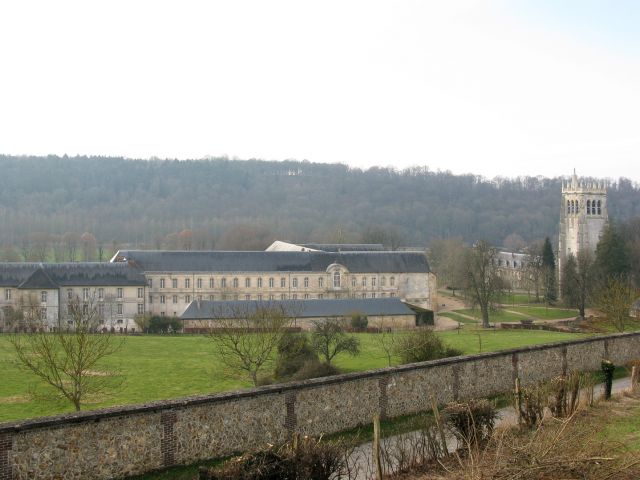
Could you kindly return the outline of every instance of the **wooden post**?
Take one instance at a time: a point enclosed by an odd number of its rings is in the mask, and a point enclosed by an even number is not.
[[[380,418],[378,414],[376,414],[373,419],[374,434],[373,445],[373,453],[374,461],[376,469],[376,480],[383,480],[383,475],[381,459],[380,452]]]
[[[436,399],[433,397],[431,398],[432,410],[440,438],[441,446],[443,455],[448,455],[448,449],[447,445],[446,436],[439,411]]]
[[[521,398],[520,380],[519,377],[516,377],[515,382],[515,389],[514,393],[515,397],[515,407],[517,411],[518,421],[518,425],[521,425],[522,421]]]
[[[632,366],[631,379],[631,392],[637,392],[640,378],[640,367],[639,369],[637,365]]]

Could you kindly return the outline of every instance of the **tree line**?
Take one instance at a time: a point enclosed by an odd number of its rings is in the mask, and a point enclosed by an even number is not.
[[[561,178],[528,177],[487,179],[476,175],[455,175],[422,167],[401,169],[373,167],[365,170],[344,165],[291,161],[278,162],[255,160],[236,161],[223,158],[187,161],[167,160],[135,160],[107,157],[22,157],[0,156],[0,255],[2,260],[63,261],[104,260],[119,247],[150,249],[263,249],[275,238],[298,242],[363,242],[384,243],[392,249],[401,245],[424,246],[439,238],[459,237],[469,243],[482,238],[497,246],[507,241],[528,243],[545,237],[556,238],[560,204]],[[640,215],[640,187],[624,177],[610,184],[609,214],[623,221]]]

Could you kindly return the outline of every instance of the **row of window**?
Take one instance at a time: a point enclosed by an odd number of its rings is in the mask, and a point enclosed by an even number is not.
[[[340,272],[333,273],[333,284],[334,288],[340,288],[341,284],[341,276]],[[240,282],[238,277],[231,279],[231,288],[239,288]],[[252,279],[248,277],[244,279],[244,288],[252,288]],[[273,276],[268,279],[268,288],[275,288],[276,280]],[[299,278],[295,277],[291,281],[291,288],[299,288]],[[227,288],[227,279],[222,277],[219,281],[219,288]],[[309,277],[302,278],[302,284],[304,288],[309,288],[310,281]],[[203,289],[203,279],[199,277],[196,281],[196,289]],[[191,288],[191,278],[184,278],[184,288]],[[280,288],[286,288],[286,276],[279,279]],[[256,278],[257,288],[263,288],[263,277]],[[360,282],[363,287],[367,287],[368,277],[362,276]],[[216,287],[216,283],[214,278],[209,278],[209,288],[212,289]],[[178,279],[171,279],[171,288],[178,289]],[[166,288],[166,279],[162,278],[159,281],[159,288]],[[318,287],[324,288],[324,277],[318,277]],[[358,282],[356,277],[352,275],[351,280],[352,287],[356,287]],[[372,287],[377,286],[377,277],[371,277],[370,282]],[[380,286],[386,286],[386,277],[380,277]],[[389,286],[395,286],[395,277],[389,277]],[[153,288],[153,279],[149,279],[148,283],[150,288]]]
[[[89,288],[82,288],[82,301],[88,301],[91,297],[91,292]],[[105,296],[104,288],[97,288],[97,296],[98,300],[104,300]],[[5,289],[4,297],[6,302],[12,299],[12,289]],[[123,288],[116,288],[116,300],[123,300]],[[48,291],[41,291],[41,302],[46,303],[48,299]],[[144,288],[137,288],[137,298],[140,299],[144,298]],[[67,298],[72,301],[73,298],[73,289],[67,289]]]
[[[247,294],[242,297],[246,300],[256,300],[260,301],[265,300],[276,300],[276,296],[272,294],[266,295],[258,294],[254,296]],[[361,298],[385,298],[387,294],[371,292],[370,294],[364,293],[360,294]],[[236,294],[232,295],[228,295],[222,294],[219,299],[223,301],[228,300],[240,300],[240,295]],[[293,293],[290,298],[293,300],[304,299],[309,299],[311,298],[310,294],[305,294],[299,297],[298,294]],[[159,295],[158,298],[160,304],[167,304],[167,296],[163,295]],[[188,304],[191,303],[192,299],[191,295],[184,295],[184,303]],[[172,303],[175,304],[179,303],[179,297],[174,294],[171,298]],[[278,299],[282,300],[286,300],[289,298],[287,294],[283,293],[278,296]],[[215,295],[208,295],[208,300],[213,301],[218,300]],[[154,296],[150,295],[148,300],[151,305],[154,301]],[[204,300],[203,295],[197,295],[196,299],[200,301]],[[318,294],[317,299],[324,299],[324,294]],[[353,293],[349,296],[352,298],[358,298],[357,294]],[[339,299],[341,298],[341,294],[335,294],[334,298]],[[395,293],[390,293],[388,297],[395,297]]]
[[[587,215],[602,215],[602,200],[587,200],[586,205],[586,211]],[[580,210],[580,206],[578,200],[567,200],[567,214],[577,214]]]

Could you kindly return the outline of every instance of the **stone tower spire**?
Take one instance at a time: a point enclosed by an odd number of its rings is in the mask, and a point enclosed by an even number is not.
[[[574,168],[574,172],[569,182],[562,182],[562,196],[559,231],[558,266],[560,279],[562,274],[562,269],[569,255],[577,255],[579,251],[587,250],[594,253],[604,227],[608,219],[606,183],[598,181],[594,182],[579,179]]]

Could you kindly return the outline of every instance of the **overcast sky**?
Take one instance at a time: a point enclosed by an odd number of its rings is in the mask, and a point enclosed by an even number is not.
[[[341,162],[357,167],[426,165],[430,168],[490,176],[569,175],[575,167],[580,175],[640,178],[640,1],[541,0],[521,1],[292,0],[166,1],[17,1],[0,3],[0,154],[120,155],[137,158],[200,158],[208,156]]]

